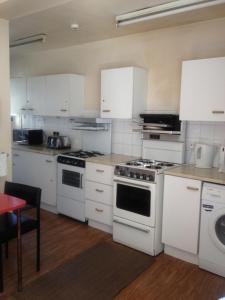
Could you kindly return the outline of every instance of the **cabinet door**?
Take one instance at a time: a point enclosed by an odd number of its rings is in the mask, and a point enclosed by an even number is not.
[[[72,116],[82,116],[82,115],[84,112],[84,96],[85,80],[84,76],[75,74],[71,74],[73,75],[70,75],[70,97],[69,102],[70,100],[69,107],[69,115]]]
[[[12,178],[13,182],[24,184],[26,184],[29,177],[29,175],[27,169],[27,165],[26,152],[21,151],[17,151],[13,150],[12,155],[13,161],[12,174]]]
[[[199,223],[200,215],[200,207],[201,185],[200,181],[178,177],[170,176],[166,175],[164,185],[164,193],[163,216],[163,221],[162,240],[165,244],[190,253],[197,254],[198,252]]]
[[[31,77],[27,79],[27,102],[29,107],[27,108],[29,109],[36,115],[44,115],[45,113],[46,108],[44,107],[46,106],[45,101],[45,78],[44,76],[41,76],[37,77]]]
[[[206,59],[183,62],[182,69],[181,97],[180,110],[180,116],[181,120],[206,121],[225,121],[225,58],[214,58],[212,59]]]
[[[15,78],[11,79],[11,84],[10,88],[11,96],[11,115],[17,115],[21,113],[25,108],[26,106],[26,79],[24,78]]]
[[[68,116],[69,114],[70,91],[70,75],[66,74],[59,74],[57,75],[52,75],[46,76],[46,103],[45,114],[51,116]]]
[[[41,174],[39,174],[40,178],[41,178],[42,194],[42,203],[53,206],[56,206],[56,161],[54,156],[40,155],[39,162],[40,162],[41,170]]]
[[[101,118],[121,118],[128,119],[132,118],[133,98],[133,78],[134,72],[133,67],[129,67],[125,68],[120,68],[116,69],[102,70],[101,75]]]

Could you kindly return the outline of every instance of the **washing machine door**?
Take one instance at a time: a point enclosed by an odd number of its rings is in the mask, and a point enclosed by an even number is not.
[[[214,212],[211,217],[211,221],[209,223],[209,231],[211,238],[213,241],[216,247],[225,253],[225,208],[223,209],[221,209]]]

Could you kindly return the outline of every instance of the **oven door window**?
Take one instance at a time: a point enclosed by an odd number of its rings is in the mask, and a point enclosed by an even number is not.
[[[151,191],[147,190],[137,187],[129,186],[127,185],[117,184],[117,195],[116,202],[117,208],[132,212],[138,214],[145,216],[150,217],[151,213]]]
[[[62,170],[62,184],[74,187],[81,188],[82,183],[81,182],[81,174],[77,172],[66,170]]]

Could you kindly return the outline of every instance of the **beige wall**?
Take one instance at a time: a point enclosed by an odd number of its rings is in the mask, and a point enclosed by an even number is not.
[[[111,39],[67,48],[17,56],[13,56],[11,62],[11,77],[22,76],[37,75],[68,72],[76,73],[82,73],[86,75],[86,109],[99,108],[100,90],[100,69],[105,68],[134,65],[143,67],[149,70],[149,78],[148,109],[164,109],[179,110],[179,103],[181,64],[182,60],[213,57],[221,56],[225,56],[225,19],[219,19],[210,21],[177,27],[158,30],[148,32],[119,38]]]
[[[10,108],[9,85],[9,40],[8,25],[8,21],[0,19],[0,152],[5,152],[9,154],[8,163],[8,170],[9,168],[8,176],[9,180],[11,177],[11,131],[10,112]],[[3,183],[4,185],[5,178],[0,178],[0,191],[2,191]]]

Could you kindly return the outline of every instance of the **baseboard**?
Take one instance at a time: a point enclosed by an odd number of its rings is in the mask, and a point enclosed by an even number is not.
[[[88,224],[90,227],[94,227],[95,228],[106,232],[112,234],[112,227],[108,225],[101,223],[91,220],[88,220]]]
[[[165,245],[164,252],[169,255],[185,261],[193,264],[198,265],[198,255],[193,254],[167,245]]]
[[[48,211],[52,213],[57,214],[58,212],[57,211],[57,207],[55,206],[53,206],[42,203],[41,205],[41,209]]]

